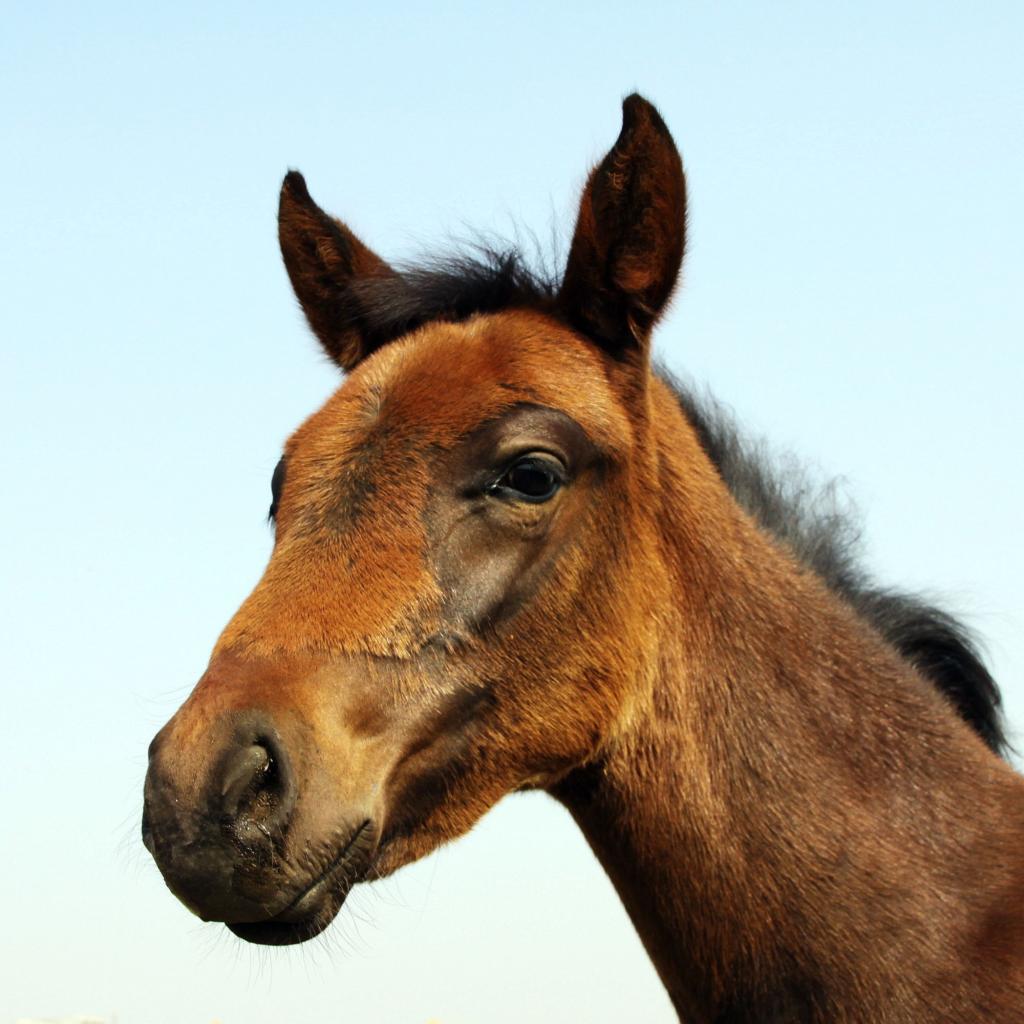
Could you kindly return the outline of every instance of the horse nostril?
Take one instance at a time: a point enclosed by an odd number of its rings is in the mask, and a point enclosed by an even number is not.
[[[238,748],[229,755],[223,771],[220,798],[223,825],[230,827],[240,839],[265,837],[284,826],[290,813],[293,802],[293,793],[284,757],[269,738],[261,738]]]
[[[257,796],[264,787],[264,783],[273,768],[274,762],[270,753],[262,744],[253,744],[235,753],[228,763],[222,786],[223,811],[233,819],[237,815],[242,804]]]

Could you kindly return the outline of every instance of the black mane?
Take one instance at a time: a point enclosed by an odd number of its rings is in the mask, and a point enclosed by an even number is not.
[[[918,597],[878,586],[858,563],[859,531],[856,521],[838,499],[834,485],[816,486],[796,462],[774,458],[764,444],[744,438],[726,409],[712,398],[700,398],[662,369],[657,372],[674,391],[687,418],[696,429],[705,450],[739,504],[821,578],[944,694],[962,717],[996,753],[1005,754],[1009,748],[1004,730],[999,689],[984,665],[972,635],[962,623]],[[463,320],[475,314],[514,308],[533,309],[557,315],[558,274],[533,270],[517,248],[478,244],[466,253],[403,269],[398,275],[361,281],[352,294],[362,327],[381,344],[432,320]]]
[[[523,257],[518,248],[493,246],[479,241],[467,251],[414,265],[402,266],[397,274],[355,281],[349,288],[352,307],[363,331],[379,346],[431,321],[461,321],[479,313],[491,313],[513,308],[554,312],[559,282],[557,274],[534,269]]]
[[[994,751],[1004,756],[1010,748],[1004,730],[999,688],[984,665],[971,631],[956,619],[917,596],[879,586],[858,563],[860,532],[856,517],[841,502],[834,482],[817,486],[795,460],[775,457],[762,442],[749,440],[741,434],[732,415],[710,396],[700,397],[661,368],[657,373],[673,390],[708,455],[739,504],[851,606],[945,695],[960,715]]]

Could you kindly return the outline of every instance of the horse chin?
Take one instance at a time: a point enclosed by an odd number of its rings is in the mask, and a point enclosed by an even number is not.
[[[310,919],[300,922],[286,922],[273,919],[264,922],[248,923],[227,923],[229,930],[239,937],[254,944],[280,946],[299,944],[315,937],[325,930],[337,914],[340,904],[338,908],[328,912],[319,912]]]
[[[349,875],[342,880],[338,888],[329,888],[328,879],[322,880],[301,896],[299,900],[286,910],[267,920],[252,922],[225,922],[228,928],[236,935],[249,942],[265,945],[291,945],[304,942],[317,936],[327,928],[338,914],[352,888],[357,880],[350,871]]]
[[[224,922],[235,935],[249,942],[266,945],[293,945],[312,939],[325,930],[337,915],[354,885],[365,877],[373,859],[374,831],[370,822],[365,822],[356,832],[333,865],[289,903],[285,909],[264,921]]]

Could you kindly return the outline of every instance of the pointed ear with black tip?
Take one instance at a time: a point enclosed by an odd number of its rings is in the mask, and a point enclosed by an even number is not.
[[[577,222],[558,302],[571,323],[620,359],[632,352],[646,357],[651,330],[667,304],[678,277],[685,245],[686,191],[681,158],[669,132],[655,107],[635,93],[623,101],[623,125],[616,144],[590,175],[582,196]]]
[[[311,199],[303,175],[291,170],[285,177],[281,190],[278,221],[280,246],[285,265],[294,290],[309,323],[330,358],[347,372],[383,342],[374,337],[363,319],[357,294],[359,284],[369,279],[392,276],[395,272],[385,262],[367,247],[341,222],[329,216]]]

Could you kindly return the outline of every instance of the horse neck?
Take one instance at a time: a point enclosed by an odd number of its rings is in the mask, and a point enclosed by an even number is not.
[[[748,520],[700,452],[690,429],[663,412],[673,444],[660,446],[659,549],[637,553],[648,582],[653,566],[661,584],[660,606],[645,610],[660,623],[661,635],[639,661],[639,697],[600,759],[566,779],[556,792],[577,820],[619,892],[681,1016],[687,1020],[927,1020],[922,1007],[949,981],[943,1012],[967,999],[945,951],[965,948],[965,935],[978,929],[979,891],[1024,897],[1023,830],[1019,781],[959,721],[938,694],[822,584]],[[997,864],[1018,865],[1010,882]]]

